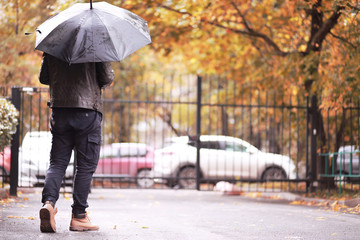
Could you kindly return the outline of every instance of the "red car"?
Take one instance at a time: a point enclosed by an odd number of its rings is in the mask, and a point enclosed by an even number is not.
[[[0,156],[0,179],[2,176],[3,180],[4,178],[7,179],[7,175],[8,177],[10,173],[11,159],[11,151],[9,147],[5,147],[3,154],[1,151]]]
[[[138,186],[146,188],[151,187],[154,183],[154,182],[151,176],[151,171],[153,167],[154,149],[142,143],[113,143],[113,144],[102,146],[100,153],[100,157],[97,169],[94,175],[94,178],[107,178],[130,179],[136,180]]]

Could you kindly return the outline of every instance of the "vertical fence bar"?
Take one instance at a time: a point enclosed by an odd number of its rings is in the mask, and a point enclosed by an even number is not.
[[[314,184],[317,180],[317,125],[318,121],[317,114],[318,113],[317,108],[317,100],[316,96],[312,96],[311,99],[311,133],[310,131],[311,137],[311,178],[310,176],[311,184],[311,191],[314,191]]]
[[[291,120],[292,104],[292,97],[290,94],[290,98],[289,105],[290,106],[288,110],[289,110],[288,121],[288,130],[289,144],[288,151],[289,151],[288,155],[290,159],[292,159],[291,154],[291,141],[292,143],[291,138],[292,140],[291,131],[291,124],[292,120]],[[290,191],[290,182],[288,182],[288,191]],[[289,173],[291,170],[289,167],[288,169]],[[289,179],[289,175],[287,178]]]
[[[299,118],[300,109],[296,109],[296,127],[297,125],[296,136],[297,140],[296,141],[296,180],[300,179],[299,178],[299,167],[300,153],[299,148],[300,150],[300,140],[299,142],[300,134],[300,129]],[[300,106],[300,103],[299,96],[297,96],[297,106]],[[298,182],[296,182],[296,191],[298,191]]]
[[[17,196],[18,176],[18,164],[19,156],[20,136],[19,129],[20,123],[19,121],[16,127],[16,131],[11,141],[11,155],[10,184],[10,195],[13,196]],[[20,111],[21,96],[20,89],[19,87],[12,87],[12,90],[11,101],[18,111]]]
[[[197,80],[197,102],[196,121],[196,189],[199,190],[200,190],[200,144],[201,126],[201,104],[202,90],[201,85],[202,81],[202,77],[198,75]]]

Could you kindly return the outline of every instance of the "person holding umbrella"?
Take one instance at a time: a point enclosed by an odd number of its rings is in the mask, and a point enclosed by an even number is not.
[[[40,231],[45,232],[56,232],[55,217],[57,211],[55,204],[59,197],[60,186],[71,157],[72,150],[75,149],[76,155],[76,168],[73,191],[72,217],[69,230],[78,231],[99,230],[98,226],[92,224],[86,213],[87,202],[92,176],[97,167],[101,141],[102,104],[101,97],[101,90],[112,83],[114,75],[109,62],[120,61],[135,51],[151,42],[146,21],[126,10],[104,2],[92,3],[92,0],[89,5],[81,3],[76,4],[46,21],[37,28],[36,49],[43,51],[43,59],[39,77],[40,82],[50,86],[50,97],[49,106],[52,110],[51,120],[52,146],[50,154],[50,165],[48,169],[42,194],[42,200],[43,206],[40,210]]]
[[[39,79],[42,84],[46,84],[50,86],[50,99],[49,106],[52,110],[51,120],[52,146],[50,154],[50,166],[47,172],[44,186],[42,194],[42,201],[44,204],[40,211],[40,216],[41,222],[40,227],[42,232],[56,232],[55,217],[57,209],[54,209],[55,204],[59,197],[59,192],[64,175],[70,159],[73,148],[76,148],[76,159],[77,163],[73,191],[72,219],[70,226],[70,230],[76,230],[80,231],[89,230],[98,230],[98,226],[92,224],[87,215],[85,210],[88,206],[87,200],[90,188],[93,173],[95,172],[98,163],[101,140],[101,124],[102,120],[101,107],[101,89],[111,84],[114,78],[114,74],[109,63],[82,63],[69,65],[69,64],[48,54],[44,53]]]

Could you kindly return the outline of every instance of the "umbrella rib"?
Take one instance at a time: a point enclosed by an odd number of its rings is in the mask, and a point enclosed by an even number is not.
[[[110,34],[107,26],[103,21],[100,16],[95,10],[94,12],[97,16],[101,22],[102,22],[106,29],[109,35],[110,36]],[[113,48],[116,52],[117,56],[119,59],[120,62],[119,53],[117,51],[113,41],[111,37],[110,37],[110,41]]]
[[[77,42],[78,41],[75,41],[70,50],[71,50],[71,53],[69,57],[70,58],[69,61],[69,65],[71,65],[74,52],[75,46]],[[78,36],[80,32],[80,28],[78,29],[76,29],[76,34],[75,39],[78,39]]]

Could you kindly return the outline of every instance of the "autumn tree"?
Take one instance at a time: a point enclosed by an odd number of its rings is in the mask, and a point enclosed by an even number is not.
[[[325,147],[328,140],[324,133],[321,110],[331,106],[347,106],[350,98],[359,94],[359,81],[360,73],[358,63],[360,59],[359,50],[359,2],[355,0],[305,0],[301,1],[281,0],[252,0],[247,1],[235,0],[195,1],[190,0],[178,1],[138,1],[112,1],[126,8],[134,11],[148,20],[153,40],[152,48],[165,56],[181,55],[183,61],[189,71],[194,73],[220,75],[245,85],[255,86],[259,89],[273,89],[281,93],[305,96],[316,95],[320,106],[316,113],[311,113],[319,116],[320,147]],[[336,135],[341,137],[343,130],[340,126]],[[336,150],[341,142],[336,139]]]
[[[18,85],[19,86],[36,84],[35,78],[37,78],[37,76],[41,59],[41,52],[37,51],[34,51],[35,46],[34,44],[35,34],[32,34],[40,23],[50,16],[55,7],[55,0],[37,0],[33,1],[19,0],[0,0],[0,12],[1,16],[0,21],[0,34],[1,38],[0,53],[0,78],[1,86],[8,88],[14,85]],[[32,35],[25,35],[25,33],[29,33]]]

